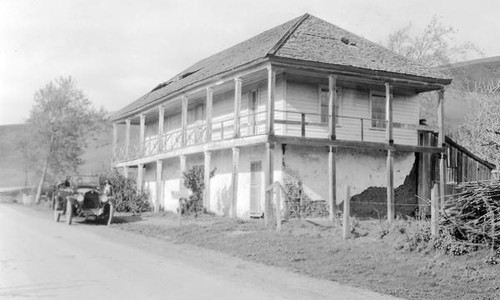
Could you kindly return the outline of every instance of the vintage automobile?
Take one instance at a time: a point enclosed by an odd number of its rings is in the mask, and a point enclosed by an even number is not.
[[[74,217],[81,217],[87,219],[92,217],[99,221],[103,222],[107,225],[111,224],[113,218],[115,203],[112,193],[112,189],[107,181],[103,186],[99,185],[99,176],[84,176],[80,175],[69,178],[69,188],[59,188],[58,195],[54,205],[55,217],[57,223],[62,215],[66,214],[66,223],[70,226]]]

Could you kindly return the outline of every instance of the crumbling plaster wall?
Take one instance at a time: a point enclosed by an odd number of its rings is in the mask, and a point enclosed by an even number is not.
[[[337,182],[336,189],[336,197],[338,205],[344,201],[346,193],[345,186],[350,186],[351,195],[355,195],[360,194],[367,189],[371,187],[386,187],[387,178],[386,155],[385,151],[369,150],[345,149],[338,148],[336,156],[336,178]],[[312,147],[308,146],[286,145],[284,153],[284,160],[285,169],[297,175],[302,182],[304,190],[308,197],[312,200],[323,200],[328,199],[328,147]],[[410,173],[415,161],[415,157],[414,153],[410,153],[396,152],[394,158],[394,187],[396,188],[403,184],[406,178]]]

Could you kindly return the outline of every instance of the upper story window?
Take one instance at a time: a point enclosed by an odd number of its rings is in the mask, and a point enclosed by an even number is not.
[[[195,106],[193,107],[195,108],[190,109],[188,113],[188,124],[190,124],[203,121],[205,120],[205,105],[203,104],[199,104]]]
[[[386,128],[386,100],[385,95],[384,95],[380,93],[371,93],[370,98],[371,115],[371,119],[372,119],[371,123],[373,128]]]
[[[320,87],[319,100],[320,109],[321,123],[329,123],[329,91],[328,87]],[[340,104],[341,100],[339,96],[339,92],[337,89],[337,100],[335,104],[335,109],[334,113],[337,117],[338,116],[340,108]],[[339,124],[339,118],[336,118],[336,124]]]

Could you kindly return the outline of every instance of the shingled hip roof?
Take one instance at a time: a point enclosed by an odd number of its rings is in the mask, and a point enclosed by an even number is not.
[[[202,60],[198,62],[166,82],[159,85],[147,94],[118,111],[111,116],[111,120],[118,120],[126,117],[136,112],[142,108],[163,100],[170,95],[190,87],[200,82],[236,69],[256,62],[274,58],[278,58],[320,63],[350,68],[354,71],[372,71],[383,72],[405,76],[418,77],[427,82],[436,82],[444,84],[450,84],[451,80],[438,71],[415,63],[383,47],[309,14],[302,16],[275,27],[230,48]]]

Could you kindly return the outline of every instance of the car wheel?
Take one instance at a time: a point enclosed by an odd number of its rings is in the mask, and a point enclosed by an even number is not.
[[[72,223],[73,213],[73,209],[71,200],[67,200],[66,211],[66,221],[68,225],[71,225]]]

